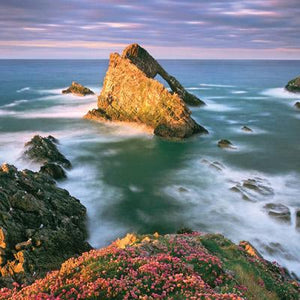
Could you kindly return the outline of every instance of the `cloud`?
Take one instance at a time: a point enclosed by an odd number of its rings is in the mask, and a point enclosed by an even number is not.
[[[39,1],[31,0],[0,0],[0,25],[2,29],[0,33],[0,57],[7,57],[7,48],[11,46],[11,53],[17,53],[17,49],[25,46],[28,52],[30,47],[45,48],[48,42],[48,55],[55,55],[55,49],[61,49],[64,44],[72,43],[76,47],[88,49],[85,45],[90,45],[92,50],[96,48],[91,45],[107,45],[126,44],[134,42],[166,49],[179,48],[187,48],[198,49],[199,53],[204,49],[250,49],[250,51],[266,49],[273,49],[279,53],[279,49],[300,49],[299,29],[300,23],[300,11],[299,0],[282,1],[278,0],[230,0],[226,1],[218,0],[146,0],[142,1],[134,0],[129,1],[121,0],[62,0],[58,1],[48,0]],[[58,47],[52,46],[55,41]]]

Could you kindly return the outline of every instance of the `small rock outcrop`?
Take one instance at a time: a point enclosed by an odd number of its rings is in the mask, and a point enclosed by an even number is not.
[[[233,149],[235,148],[232,143],[228,140],[227,139],[223,139],[219,141],[218,142],[218,147],[222,148]]]
[[[250,127],[246,126],[243,126],[241,129],[242,131],[247,132],[253,132],[253,131]]]
[[[45,174],[49,175],[51,177],[56,180],[57,180],[61,179],[66,178],[66,174],[64,170],[60,165],[53,163],[47,163],[42,166],[41,167],[39,172]]]
[[[26,149],[24,153],[24,157],[33,161],[37,163],[44,164],[55,164],[63,167],[67,169],[71,168],[71,164],[69,160],[59,151],[56,145],[58,142],[58,140],[52,136],[44,137],[39,136],[41,135],[35,135],[30,141],[25,144]],[[46,168],[49,169],[49,166]]]
[[[85,116],[86,119],[105,121],[112,121],[133,122],[145,125],[153,131],[155,135],[167,138],[185,138],[197,133],[207,133],[206,129],[195,122],[191,117],[191,112],[181,98],[178,93],[171,93],[159,82],[153,79],[155,73],[159,65],[143,48],[138,47],[138,53],[144,53],[146,58],[143,60],[141,54],[134,55],[126,48],[122,56],[116,53],[111,54],[110,58],[109,67],[105,77],[102,91],[98,99],[98,108],[88,112]],[[134,45],[132,49],[136,49]]]
[[[294,105],[295,108],[300,109],[300,101],[297,101]]]
[[[73,197],[65,190],[57,187],[51,178],[40,173],[28,170],[18,171],[13,165],[3,164],[0,168],[0,287],[8,286],[14,281],[21,283],[28,283],[49,271],[58,268],[65,259],[91,249],[90,245],[86,241],[87,237],[86,224],[86,209],[77,199]]]
[[[88,88],[83,86],[80,84],[76,82],[72,82],[71,86],[67,89],[63,90],[62,91],[63,94],[67,94],[71,93],[77,96],[81,96],[92,95],[96,94],[93,91]]]
[[[279,221],[286,222],[290,222],[291,220],[291,213],[288,207],[282,204],[272,203],[268,203],[263,207],[266,212],[267,212],[269,216]]]
[[[300,93],[300,76],[297,77],[289,81],[285,87],[285,89],[289,91],[290,92],[296,93]]]

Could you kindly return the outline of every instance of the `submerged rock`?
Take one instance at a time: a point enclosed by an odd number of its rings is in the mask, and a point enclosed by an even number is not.
[[[231,149],[235,148],[232,143],[228,140],[227,139],[223,139],[219,141],[218,142],[218,147],[223,148],[227,148]]]
[[[267,180],[257,177],[253,178],[250,178],[246,180],[242,180],[241,182],[237,182],[235,186],[231,187],[230,190],[234,192],[239,193],[242,197],[245,200],[253,202],[258,202],[256,201],[261,200],[261,196],[266,197],[271,196],[275,193],[274,192],[272,188],[269,184]]]
[[[296,226],[299,230],[300,228],[300,210],[297,210],[296,213]]]
[[[285,89],[291,92],[296,93],[300,93],[300,76],[298,77],[297,77],[288,82],[286,86],[285,85]]]
[[[263,207],[264,209],[268,214],[270,216],[278,221],[289,222],[291,221],[291,213],[288,207],[282,204],[272,203],[268,203]]]
[[[52,179],[38,172],[27,170],[19,171],[13,166],[5,164],[0,167],[0,286],[9,285],[13,280],[22,283],[27,283],[51,270],[58,268],[65,259],[88,250],[91,248],[87,242],[86,219],[86,209],[77,199],[71,196],[67,191],[57,187]]]
[[[160,64],[143,48],[137,44],[132,44],[125,48],[122,54],[122,58],[126,58],[130,60],[134,64],[149,78],[153,78],[159,75],[168,83],[172,91],[178,95],[186,104],[194,106],[205,105],[205,103],[192,94],[185,90],[183,86],[179,82],[176,78],[168,74]]]
[[[77,96],[81,96],[92,95],[96,94],[93,91],[88,88],[83,86],[80,84],[76,82],[72,82],[71,86],[67,89],[62,91],[63,94],[67,94],[71,93]]]
[[[98,108],[88,112],[85,116],[86,119],[105,121],[112,121],[133,122],[145,125],[153,131],[155,135],[168,138],[185,138],[197,133],[207,133],[207,130],[195,122],[191,117],[191,112],[176,92],[172,94],[159,82],[146,75],[146,71],[149,76],[152,65],[148,63],[149,58],[146,54],[147,60],[140,60],[140,55],[137,56],[137,61],[145,62],[143,71],[132,62],[132,55],[130,55],[125,51],[121,57],[117,52],[110,55],[109,67],[106,74],[102,90],[98,100]],[[139,63],[140,68],[143,65]],[[127,58],[128,54],[131,58]]]
[[[300,109],[300,102],[298,100],[294,105],[295,108]]]
[[[246,132],[253,132],[253,131],[250,127],[246,126],[244,126],[240,129]]]
[[[279,266],[264,259],[250,243],[246,242],[237,245],[220,235],[194,232],[189,228],[184,228],[177,234],[172,234],[161,236],[157,233],[150,235],[143,235],[127,234],[123,239],[118,239],[106,248],[90,251],[77,258],[73,258],[65,262],[58,271],[48,273],[46,277],[37,281],[32,285],[15,289],[3,289],[0,295],[0,300],[11,299],[30,299],[149,299],[230,299],[234,300],[249,299],[298,299],[300,290],[298,283],[289,276],[288,272]]]
[[[51,136],[46,137],[42,137],[36,134],[30,141],[25,144],[26,149],[24,155],[26,158],[38,163],[44,164],[49,163],[55,163],[64,167],[65,168],[71,168],[71,163],[64,155],[60,153],[55,144],[59,141]]]

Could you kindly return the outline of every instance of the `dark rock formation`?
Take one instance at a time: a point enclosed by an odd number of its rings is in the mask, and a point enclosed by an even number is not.
[[[292,221],[291,220],[291,215],[290,211],[288,207],[282,204],[270,203],[268,203],[263,207],[264,209],[268,214],[270,216],[279,221],[288,222]]]
[[[240,129],[246,132],[253,132],[253,130],[247,126],[244,126]]]
[[[25,144],[26,149],[24,153],[25,157],[35,162],[43,164],[50,163],[55,163],[60,165],[66,168],[71,168],[71,163],[64,155],[60,153],[55,144],[55,143],[59,142],[54,137],[50,136],[46,137],[42,137],[36,134],[30,141]]]
[[[300,76],[298,77],[297,77],[288,82],[288,83],[285,87],[285,89],[289,91],[289,92],[298,93],[300,92]]]
[[[88,88],[83,86],[80,84],[76,82],[72,82],[71,86],[67,89],[62,91],[63,94],[67,94],[71,93],[77,96],[81,96],[92,95],[96,94],[93,91]]]
[[[118,53],[111,54],[108,68],[101,93],[98,99],[98,108],[88,112],[85,116],[86,119],[105,121],[118,121],[139,123],[145,125],[157,135],[168,138],[185,138],[190,136],[195,133],[207,133],[206,129],[195,122],[191,117],[190,111],[176,92],[172,94],[159,82],[149,77],[128,58],[125,57],[127,52],[121,57]],[[144,69],[149,73],[152,67],[146,59]]]
[[[125,48],[122,54],[122,58],[127,58],[133,63],[150,78],[154,78],[157,74],[161,76],[169,85],[172,91],[178,95],[186,104],[194,106],[204,105],[206,104],[195,96],[186,91],[176,78],[168,74],[158,62],[143,48],[137,44],[132,44]]]
[[[232,143],[228,140],[227,139],[223,139],[219,141],[218,142],[218,147],[222,148],[226,148],[233,149],[234,147]]]
[[[297,101],[294,105],[295,108],[300,109],[300,101]]]
[[[66,178],[66,174],[63,168],[59,165],[55,163],[46,163],[41,167],[39,172],[45,174],[49,175],[51,177],[56,180],[57,180],[61,179]]]
[[[296,213],[296,227],[300,229],[300,210],[297,210]]]
[[[19,171],[13,166],[5,164],[0,167],[0,286],[8,285],[13,281],[27,283],[36,278],[43,275],[50,270],[58,268],[65,259],[88,250],[91,248],[87,242],[86,219],[86,209],[78,200],[70,195],[67,191],[57,187],[51,178],[38,172],[33,172],[29,170]]]

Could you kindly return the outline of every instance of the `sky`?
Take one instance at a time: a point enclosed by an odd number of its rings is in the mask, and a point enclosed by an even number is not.
[[[107,58],[110,52],[119,52],[128,44],[137,43],[146,48],[154,56],[158,58],[207,59],[300,59],[300,0],[143,0],[137,1],[105,0],[0,0],[0,58],[37,58],[90,59]]]

